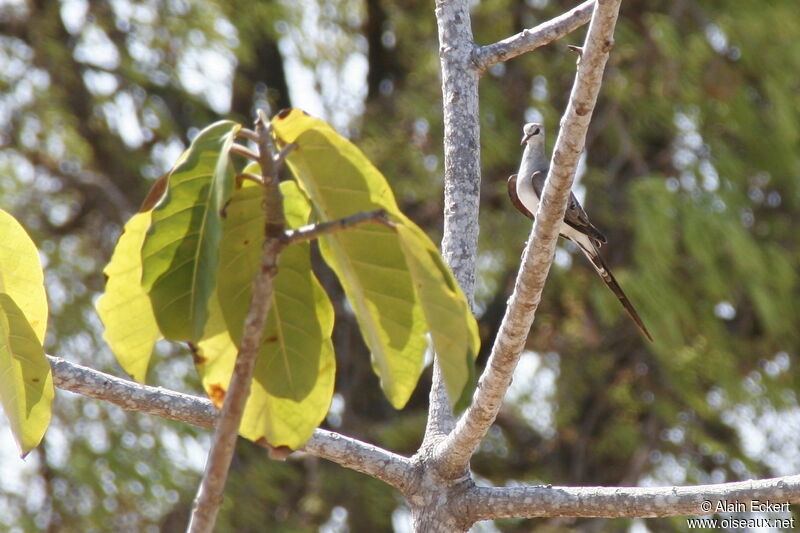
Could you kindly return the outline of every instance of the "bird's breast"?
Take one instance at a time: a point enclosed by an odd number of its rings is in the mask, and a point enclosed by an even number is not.
[[[539,200],[529,180],[518,179],[516,189],[517,195],[521,203],[530,211],[532,215],[535,215],[538,209]]]

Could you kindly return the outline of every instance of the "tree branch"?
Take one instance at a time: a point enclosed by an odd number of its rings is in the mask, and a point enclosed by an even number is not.
[[[127,410],[141,412],[206,428],[213,428],[219,417],[219,412],[208,399],[162,388],[144,385],[111,375],[56,357],[47,355],[53,374],[54,385],[58,388],[117,405]],[[317,429],[302,448],[305,452],[379,479],[403,491],[408,487],[411,466],[409,459],[364,442],[330,431]]]
[[[388,220],[386,211],[382,209],[368,212],[357,213],[348,217],[316,224],[311,224],[295,229],[290,229],[285,231],[285,238],[291,243],[310,241],[326,235],[361,225],[368,222],[372,222],[384,225],[393,229],[393,224]]]
[[[711,514],[726,507],[717,507],[718,502],[728,503],[737,502],[745,503],[749,511],[750,500],[767,501],[775,504],[800,502],[800,475],[708,485],[678,487],[558,487],[552,486],[508,487],[473,487],[459,503],[461,511],[470,517],[471,521],[516,517],[530,518],[563,516],[620,518],[678,516],[699,516]]]
[[[343,466],[381,480],[403,492],[407,490],[412,478],[412,464],[409,459],[378,447],[337,433],[322,429],[316,429],[311,437],[304,446],[303,450],[315,456],[329,460]]]
[[[202,427],[213,427],[220,413],[209,400],[192,395],[161,388],[144,385],[68,361],[63,358],[47,355],[53,374],[54,385],[61,389],[108,402],[128,410],[145,413]]]
[[[556,144],[543,194],[513,292],[485,370],[481,377],[471,404],[459,420],[454,431],[438,446],[436,457],[445,476],[463,471],[494,420],[501,405],[534,318],[553,257],[577,164],[602,80],[605,64],[613,42],[612,36],[621,0],[598,0],[587,35],[584,50]]]
[[[495,43],[477,48],[474,52],[473,61],[481,73],[493,65],[511,59],[561,38],[587,23],[591,17],[594,6],[594,0],[587,0],[572,10],[530,29],[526,29],[519,33]]]
[[[480,196],[480,158],[478,104],[478,73],[472,60],[474,47],[468,1],[436,0],[435,16],[437,21],[442,79],[444,135],[444,233],[442,244],[442,255],[462,289],[471,307],[474,308],[475,260],[477,255],[479,200]],[[421,450],[429,448],[452,428],[454,419],[438,363],[434,356],[433,378],[426,429]]]
[[[574,516],[589,517],[645,517],[708,514],[698,506],[707,499],[714,505],[720,500],[748,502],[752,499],[775,502],[800,502],[800,475],[780,478],[690,487],[549,487],[541,486],[519,487],[473,487],[457,500],[457,512],[471,521],[508,517]],[[125,409],[154,415],[211,429],[220,414],[209,399],[161,388],[144,385],[114,376],[48,354],[55,387],[118,405]],[[381,480],[405,492],[409,487],[412,466],[410,460],[372,445],[327,430],[317,429],[303,447],[303,451]]]
[[[283,237],[285,222],[277,176],[273,174],[274,167],[273,156],[274,150],[268,129],[268,121],[261,112],[256,122],[256,131],[259,141],[259,153],[256,158],[261,167],[264,190],[265,240],[262,248],[261,267],[252,284],[252,294],[236,361],[231,379],[212,441],[204,474],[199,486],[187,533],[211,533],[222,501],[228,473],[233,455],[246,402],[250,392],[253,372],[261,344],[262,334],[272,299],[273,280],[277,272],[278,255],[285,244]]]

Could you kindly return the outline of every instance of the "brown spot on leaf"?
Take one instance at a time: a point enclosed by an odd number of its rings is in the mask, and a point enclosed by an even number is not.
[[[278,340],[277,336],[270,336],[272,337],[268,337],[263,340],[263,344],[267,344],[270,343],[275,342]]]
[[[267,447],[269,451],[269,455],[270,459],[281,461],[285,461],[287,458],[293,451],[291,448],[285,446],[277,447],[273,447],[267,444]]]
[[[250,240],[249,239],[245,239],[243,242],[243,243],[245,246],[250,244]]]
[[[280,110],[277,115],[278,120],[279,119],[283,119],[285,118],[291,113],[292,109],[290,108],[286,108],[281,110]]]
[[[32,378],[32,382],[35,383],[39,383],[41,380],[38,378]]]
[[[219,384],[211,384],[208,389],[208,393],[209,397],[214,405],[219,409],[221,409],[225,399],[226,390],[222,388]]]
[[[206,356],[203,356],[202,352],[199,347],[194,344],[190,342],[186,342],[189,348],[192,355],[193,360],[196,365],[204,364],[207,360]]]
[[[139,212],[145,212],[151,210],[162,197],[167,187],[170,174],[169,172],[160,177],[151,188],[141,206],[140,207]]]

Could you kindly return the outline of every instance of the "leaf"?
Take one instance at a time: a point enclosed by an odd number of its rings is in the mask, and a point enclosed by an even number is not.
[[[332,398],[335,374],[335,361],[332,344],[328,339],[326,349],[322,351],[314,370],[317,378],[311,391],[300,401],[274,396],[263,386],[268,369],[264,357],[256,361],[255,374],[249,398],[246,404],[239,432],[242,436],[256,442],[265,441],[275,447],[286,446],[292,449],[298,449],[305,443],[326,415]],[[196,357],[203,386],[217,407],[221,407],[230,379],[238,350],[224,327],[224,323],[217,303],[210,303],[209,328],[218,332],[201,340],[196,351]],[[218,321],[216,329],[212,321]]]
[[[397,225],[396,232],[379,225],[365,225],[321,239],[320,246],[323,257],[336,273],[353,307],[365,340],[372,353],[373,365],[387,396],[395,407],[402,407],[413,390],[421,372],[424,332],[430,331],[433,345],[438,355],[452,401],[457,400],[468,381],[479,346],[477,325],[463,294],[435,246],[419,227],[401,213],[385,178],[354,145],[334,131],[330,126],[297,110],[278,114],[271,122],[281,144],[295,143],[297,147],[288,154],[287,163],[312,202],[317,219],[324,221],[381,208],[390,213]]]
[[[396,225],[405,256],[415,282],[436,353],[440,364],[451,402],[456,402],[474,374],[473,369],[474,360],[478,353],[480,342],[477,323],[459,286],[433,243],[422,230],[405,218],[405,222]]]
[[[229,151],[240,125],[229,121],[222,121],[211,125],[199,133],[171,173],[166,193],[153,210],[152,221],[142,248],[143,275],[141,284],[149,294],[156,320],[164,337],[170,340],[196,341],[201,337],[207,317],[207,303],[214,290],[218,260],[218,249],[222,231],[222,220],[220,212],[229,197],[234,175],[229,159]]]
[[[397,234],[384,226],[368,224],[320,238],[320,249],[323,258],[335,272],[352,306],[363,337],[371,352],[372,365],[381,382],[384,393],[395,408],[403,407],[413,391],[423,368],[426,324],[410,273]],[[389,213],[400,214],[392,193],[382,175],[356,147],[333,130],[329,125],[298,110],[280,113],[272,120],[272,127],[281,144],[296,143],[297,147],[288,154],[287,162],[301,188],[311,201],[316,219],[321,222],[337,219],[359,212],[383,208]]]
[[[309,243],[298,243],[286,247],[278,258],[278,273],[274,281],[272,300],[265,327],[259,361],[264,367],[264,372],[255,378],[270,395],[301,400],[312,390],[316,381],[319,362],[322,352],[329,349],[334,317],[332,306],[325,292],[311,270]],[[220,250],[220,266],[218,275],[219,301],[228,330],[235,345],[240,343],[245,319],[250,303],[252,280],[260,269],[261,251],[264,240],[264,211],[262,205],[263,189],[245,181],[245,187],[235,190],[227,207],[223,238]],[[282,182],[281,187],[287,224],[291,227],[299,227],[307,222],[311,207],[294,182]]]
[[[127,222],[110,261],[104,270],[107,279],[105,292],[96,302],[96,309],[105,327],[103,335],[123,369],[136,381],[144,382],[153,348],[156,342],[161,336],[148,295],[141,284],[142,270],[141,251],[147,229],[151,221],[151,211],[136,214]]]
[[[265,343],[256,362],[254,378],[240,428],[240,435],[257,442],[266,442],[275,447],[285,446],[295,450],[302,446],[327,414],[333,392],[335,373],[335,361],[332,341],[333,309],[321,285],[311,271],[308,243],[289,245],[281,254],[264,338],[269,339],[280,331],[284,342]],[[204,387],[215,404],[221,408],[239,349],[228,331],[236,331],[235,338],[240,339],[245,314],[249,306],[250,284],[259,267],[264,226],[260,187],[244,181],[244,187],[235,191],[226,209],[225,230],[221,251],[218,291],[210,303],[210,315],[203,338],[195,350],[195,358]],[[309,217],[309,204],[292,181],[281,183],[287,222],[292,227],[303,225]],[[224,316],[220,301],[225,301],[228,315]],[[294,397],[300,388],[305,388],[301,398]],[[319,339],[310,334],[319,331]],[[293,386],[286,385],[290,378]]]
[[[0,294],[0,398],[22,457],[39,444],[49,424],[51,417],[51,405],[54,393],[51,370],[37,333],[30,324],[22,310],[8,294],[4,292]]]
[[[24,229],[14,217],[4,211],[0,210],[0,267],[0,292],[5,292],[16,302],[36,334],[40,344],[44,342],[48,316],[48,307],[44,284],[44,277],[37,248]]]

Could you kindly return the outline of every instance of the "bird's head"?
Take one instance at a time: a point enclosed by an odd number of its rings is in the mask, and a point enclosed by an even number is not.
[[[544,136],[544,129],[542,124],[536,123],[526,123],[523,128],[523,136],[520,144],[523,145],[527,143],[543,142]]]

